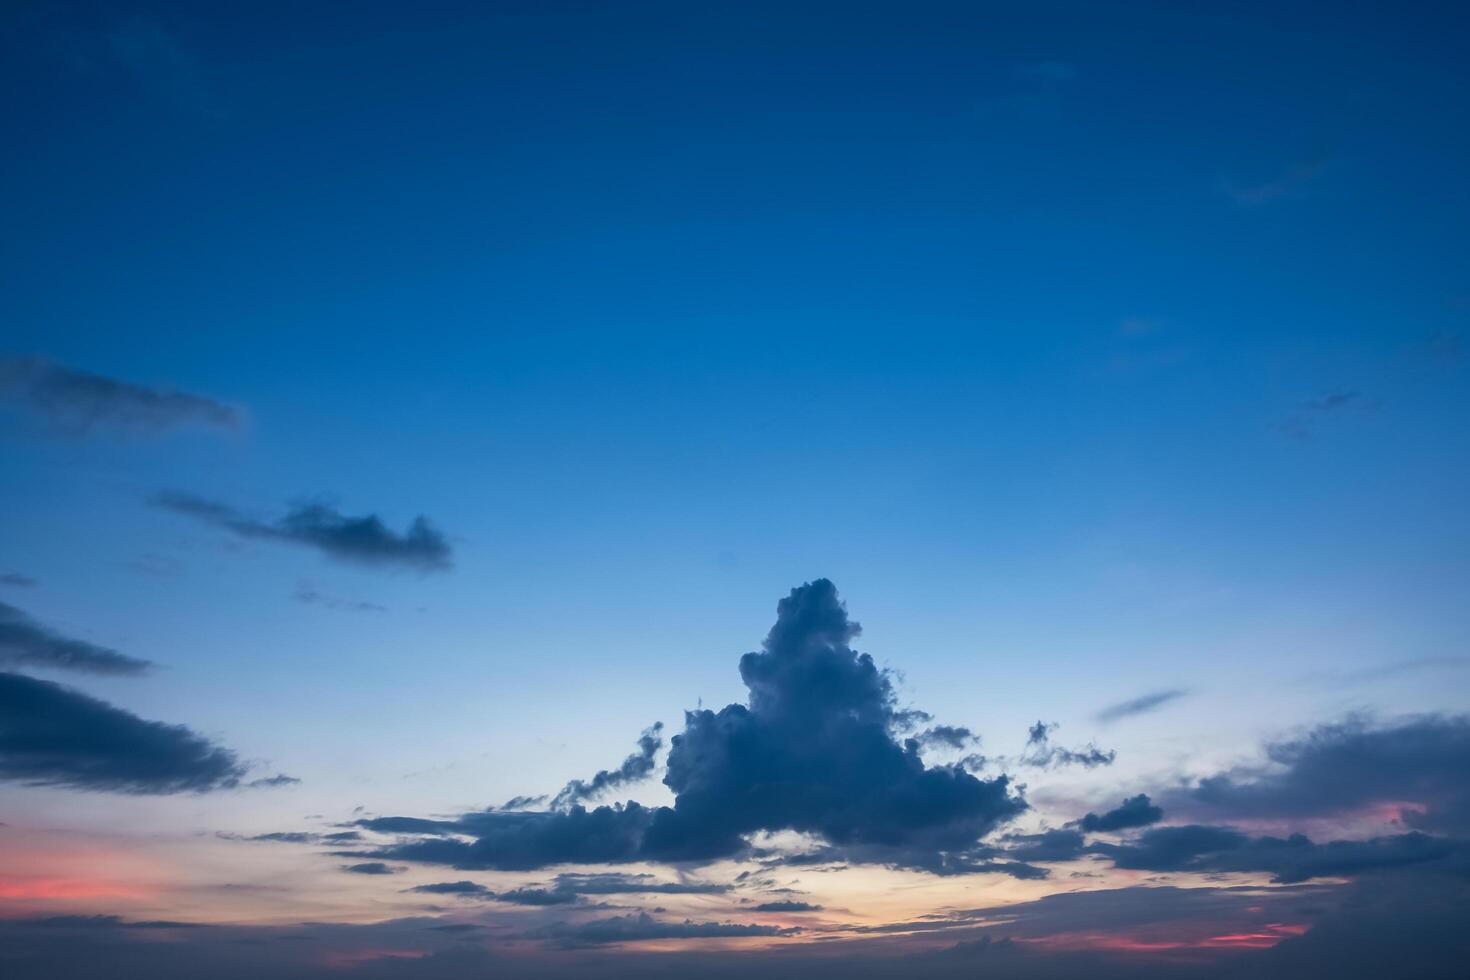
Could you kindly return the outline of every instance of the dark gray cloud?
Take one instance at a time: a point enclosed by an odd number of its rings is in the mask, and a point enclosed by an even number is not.
[[[576,923],[559,923],[538,932],[535,936],[550,940],[559,945],[573,947],[598,946],[621,943],[665,939],[722,938],[792,935],[799,930],[766,925],[725,922],[666,921],[641,913],[598,919]]]
[[[1315,728],[1302,735],[1268,744],[1266,763],[1241,767],[1203,779],[1177,796],[1180,804],[1234,818],[1302,818],[1344,814],[1382,804],[1398,806],[1404,823],[1416,829],[1470,835],[1470,716],[1429,715],[1380,726],[1360,717]]]
[[[915,737],[922,747],[938,747],[959,750],[963,749],[979,739],[969,729],[961,726],[936,725],[921,732]]]
[[[185,727],[146,720],[80,692],[50,682],[12,673],[0,673],[0,779],[32,785],[145,794],[198,792],[238,786],[247,769],[234,754]]]
[[[473,897],[488,897],[493,896],[494,892],[485,885],[466,880],[460,881],[433,883],[413,887],[408,891],[425,894],[462,896]]]
[[[1100,766],[1110,765],[1115,761],[1116,752],[1112,750],[1103,750],[1090,743],[1082,749],[1073,750],[1053,745],[1050,740],[1050,734],[1059,726],[1039,721],[1029,729],[1026,747],[1017,761],[1020,765],[1038,768],[1055,768],[1077,765],[1090,769]]]
[[[1125,844],[1095,843],[1090,849],[1111,859],[1117,868],[1166,872],[1268,872],[1280,883],[1295,883],[1321,877],[1347,876],[1455,859],[1462,860],[1470,850],[1463,843],[1416,832],[1364,840],[1343,840],[1319,844],[1298,833],[1286,838],[1249,836],[1231,827],[1187,825],[1155,828],[1144,832],[1136,841]]]
[[[572,891],[578,894],[603,895],[630,894],[717,894],[729,891],[729,886],[719,883],[695,880],[663,881],[650,874],[631,874],[600,873],[594,874],[566,873],[556,876],[554,887],[559,890]]]
[[[153,505],[196,519],[247,539],[279,541],[313,548],[332,559],[349,563],[378,566],[400,565],[428,572],[452,568],[452,551],[447,539],[422,516],[416,517],[404,534],[394,532],[376,515],[349,517],[322,503],[299,504],[277,521],[268,522],[254,519],[227,505],[191,495],[164,492],[153,497]]]
[[[1108,723],[1154,710],[1185,696],[1187,692],[1180,689],[1171,689],[1149,693],[1105,708],[1097,713],[1097,721]]]
[[[578,803],[548,812],[485,810],[447,821],[381,817],[358,824],[365,829],[421,836],[384,847],[373,856],[475,869],[526,870],[562,863],[701,862],[745,854],[747,834],[793,829],[819,837],[842,859],[951,873],[1030,873],[1036,870],[996,864],[983,857],[979,839],[1027,809],[1005,775],[984,781],[959,766],[925,766],[915,739],[900,743],[894,734],[912,715],[898,708],[890,676],[848,645],[858,632],[829,581],[819,580],[794,590],[778,604],[777,620],[760,651],[744,654],[738,666],[749,693],[749,703],[686,712],[684,732],[672,738],[664,782],[675,794],[674,806],[648,807],[632,802],[587,809]]]
[[[561,809],[573,804],[596,798],[606,791],[637,782],[651,775],[655,767],[655,757],[663,743],[661,735],[663,726],[659,721],[643,732],[638,741],[638,750],[628,756],[616,770],[601,770],[589,780],[572,780],[552,799],[551,806],[555,809]]]
[[[59,365],[41,357],[0,357],[0,397],[23,407],[44,420],[56,432],[80,436],[105,429],[123,433],[152,434],[190,425],[235,430],[244,424],[244,415],[236,408],[204,396],[166,389],[150,388]]]
[[[1152,803],[1149,796],[1144,793],[1125,799],[1119,807],[1100,814],[1089,812],[1078,823],[1082,830],[1089,832],[1110,832],[1147,826],[1158,822],[1163,819],[1163,810]]]
[[[341,870],[349,873],[374,876],[382,876],[395,874],[399,870],[383,862],[363,862],[354,864],[342,866]]]
[[[799,901],[771,901],[750,906],[750,911],[770,913],[795,913],[820,911],[824,908],[820,905]]]
[[[718,894],[730,891],[730,885],[698,881],[661,881],[651,874],[626,875],[610,873],[588,874],[566,873],[558,875],[549,884],[528,886],[500,892],[467,880],[419,886],[409,891],[430,894],[444,894],[534,906],[578,905],[586,895],[655,894]]]
[[[1068,829],[1054,829],[1035,834],[1024,835],[1018,834],[1009,835],[1004,839],[1007,845],[1004,853],[1013,859],[1025,862],[1056,862],[1072,860],[1085,854],[1085,839],[1079,831]]]
[[[106,647],[62,636],[41,625],[13,606],[0,602],[0,665],[35,667],[108,675],[136,675],[148,671],[153,665],[148,661],[128,656]]]
[[[38,580],[33,577],[16,572],[0,573],[0,585],[21,588],[33,588],[40,584]]]

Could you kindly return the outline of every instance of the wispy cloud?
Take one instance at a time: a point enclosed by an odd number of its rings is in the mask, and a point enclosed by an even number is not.
[[[235,431],[244,425],[244,414],[237,408],[208,397],[164,388],[153,388],[62,366],[41,357],[0,357],[0,398],[14,403],[41,418],[54,433],[78,436],[105,430],[125,434],[155,434],[189,425]]]
[[[292,598],[297,602],[308,605],[315,605],[331,609],[352,612],[387,612],[386,606],[368,601],[344,599],[324,593],[309,583],[301,583],[292,594]]]
[[[1187,691],[1180,689],[1169,689],[1150,693],[1106,707],[1097,713],[1096,717],[1099,722],[1108,723],[1156,710],[1187,695]]]
[[[1294,411],[1283,420],[1280,427],[1283,433],[1296,439],[1309,439],[1314,435],[1319,424],[1328,417],[1375,412],[1380,406],[1380,402],[1356,390],[1342,389],[1299,402]]]
[[[225,530],[243,539],[276,541],[310,547],[335,560],[363,565],[412,567],[425,572],[446,570],[452,567],[451,548],[446,538],[423,516],[416,517],[403,534],[392,531],[375,513],[358,517],[346,516],[326,504],[313,503],[296,506],[281,518],[271,522],[255,519],[226,504],[187,494],[161,493],[152,498],[153,505]]]

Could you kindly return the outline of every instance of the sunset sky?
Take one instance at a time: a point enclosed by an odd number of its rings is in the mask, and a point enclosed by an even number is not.
[[[0,973],[9,978],[716,976],[1001,977],[1457,977],[1470,950],[1470,69],[1464,4],[543,2],[466,4],[10,3],[0,18],[0,583]]]

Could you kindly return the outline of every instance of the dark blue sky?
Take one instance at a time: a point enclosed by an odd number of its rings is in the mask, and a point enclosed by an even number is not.
[[[866,627],[860,647],[905,673],[904,694],[953,724],[984,725],[988,752],[1016,756],[1038,715],[1120,750],[1115,768],[1036,789],[1061,812],[1181,771],[1207,772],[1279,732],[1365,710],[1384,716],[1463,711],[1470,544],[1470,240],[1470,73],[1464,4],[737,3],[249,4],[15,4],[0,20],[0,395],[0,572],[38,581],[0,594],[37,624],[164,665],[152,678],[87,677],[76,686],[143,716],[186,723],[303,784],[188,811],[127,798],[90,823],[55,789],[27,793],[16,813],[33,828],[276,831],[287,813],[442,813],[557,786],[614,762],[648,723],[746,697],[733,662],[770,627],[772,601],[800,582],[831,576]],[[14,378],[78,379],[64,369],[209,399],[175,408],[180,432],[49,401]],[[1109,704],[1185,691],[1123,727],[1097,720]],[[348,526],[310,501],[385,523]]]

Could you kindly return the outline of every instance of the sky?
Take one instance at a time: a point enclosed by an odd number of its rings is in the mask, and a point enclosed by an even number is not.
[[[851,976],[1148,977],[1458,975],[1470,903],[1470,211],[1466,10],[1459,4],[543,3],[467,4],[15,3],[0,15],[0,515],[0,967],[19,980],[117,969],[117,977],[800,975],[833,963]]]

